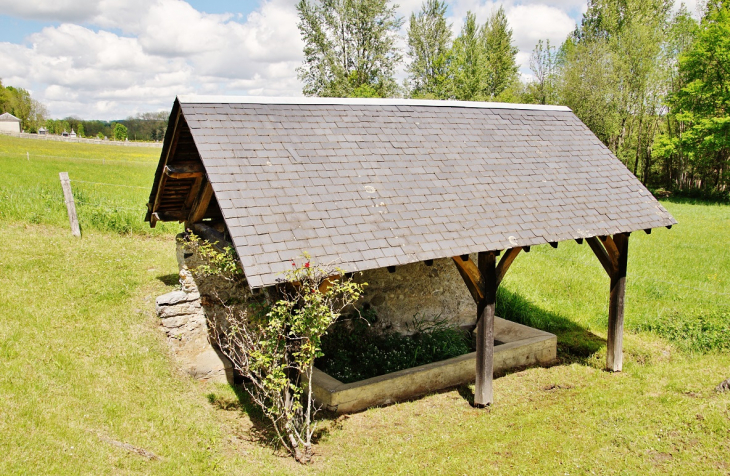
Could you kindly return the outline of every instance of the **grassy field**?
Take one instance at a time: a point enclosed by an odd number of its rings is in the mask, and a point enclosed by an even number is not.
[[[0,137],[0,237],[0,451],[0,474],[487,474],[642,474],[649,473],[730,474],[730,393],[716,393],[713,388],[730,374],[730,284],[730,206],[665,202],[680,224],[671,230],[657,230],[650,236],[635,232],[630,238],[624,373],[604,373],[608,279],[586,244],[562,243],[558,250],[540,246],[519,257],[507,275],[499,298],[501,315],[558,333],[560,364],[547,368],[533,368],[504,375],[495,381],[495,405],[487,411],[470,407],[468,388],[454,389],[412,401],[321,422],[324,430],[313,465],[301,468],[260,440],[261,421],[231,387],[198,383],[182,375],[170,359],[154,313],[154,297],[172,289],[176,269],[172,226],[149,234],[141,220],[148,190],[130,188],[129,194],[100,186],[96,198],[110,208],[117,202],[139,208],[128,230],[93,221],[80,212],[84,238],[71,239],[63,208],[34,206],[32,186],[60,196],[57,171],[69,171],[72,179],[150,187],[157,151],[73,144],[42,153],[30,148],[32,166],[20,151],[37,143]],[[156,454],[160,458],[148,460],[124,444]]]
[[[181,227],[162,223],[153,230],[143,220],[155,170],[160,154],[160,149],[149,147],[137,147],[68,143],[16,138],[0,135],[0,210],[0,219],[15,219],[30,223],[61,225],[69,223],[58,176],[61,171],[69,172],[82,231],[86,228],[119,233],[154,234],[166,234]]]

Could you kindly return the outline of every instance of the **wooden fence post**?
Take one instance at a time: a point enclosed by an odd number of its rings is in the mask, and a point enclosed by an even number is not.
[[[67,172],[60,172],[59,175],[63,191],[71,228],[72,236],[81,237],[80,229],[73,196],[69,177]]]

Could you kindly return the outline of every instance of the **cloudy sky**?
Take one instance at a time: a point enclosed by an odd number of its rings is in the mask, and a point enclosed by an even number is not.
[[[290,96],[302,95],[295,70],[302,62],[302,45],[297,27],[296,0],[121,0],[0,0],[0,76],[4,84],[29,89],[34,97],[44,103],[53,117],[77,116],[88,119],[117,119],[141,112],[169,110],[176,94],[212,94]],[[520,52],[518,57],[523,73],[529,73],[526,60],[538,39],[548,39],[557,46],[573,28],[586,8],[586,0],[510,0],[503,2],[479,0],[454,0],[449,2],[449,17],[457,33],[468,10],[474,11],[481,22],[500,5],[504,6]],[[399,13],[406,17],[419,8],[422,0],[400,0]]]

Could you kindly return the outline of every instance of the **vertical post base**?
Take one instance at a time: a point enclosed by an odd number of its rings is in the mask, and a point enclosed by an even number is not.
[[[493,386],[494,328],[494,320],[496,297],[498,282],[496,265],[496,254],[492,252],[480,252],[478,258],[478,267],[484,281],[484,299],[477,303],[477,338],[476,361],[476,374],[474,404],[477,408],[493,404]]]
[[[486,306],[477,325],[476,373],[474,405],[478,407],[484,407],[493,403],[493,368],[494,346],[494,304]]]
[[[622,372],[623,356],[622,352],[623,342],[624,312],[624,304],[627,268],[628,234],[615,234],[613,238],[618,254],[617,267],[611,279],[608,328],[607,337],[607,351],[606,370],[613,372]]]

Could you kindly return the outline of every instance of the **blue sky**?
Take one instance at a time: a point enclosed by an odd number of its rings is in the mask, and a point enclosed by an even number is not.
[[[295,71],[302,61],[302,45],[297,28],[296,0],[226,0],[222,1],[180,0],[0,0],[0,76],[4,84],[29,89],[34,97],[46,105],[52,117],[78,116],[85,118],[112,119],[143,112],[169,109],[177,94],[206,94],[300,96],[302,86]],[[573,28],[586,8],[586,0],[451,0],[448,13],[455,34],[459,30],[467,11],[474,11],[481,23],[500,5],[505,9],[519,52],[517,58],[523,74],[529,74],[528,61],[530,51],[540,38],[558,46]],[[398,13],[406,18],[420,7],[422,0],[399,0]],[[399,78],[405,77],[401,67]]]

